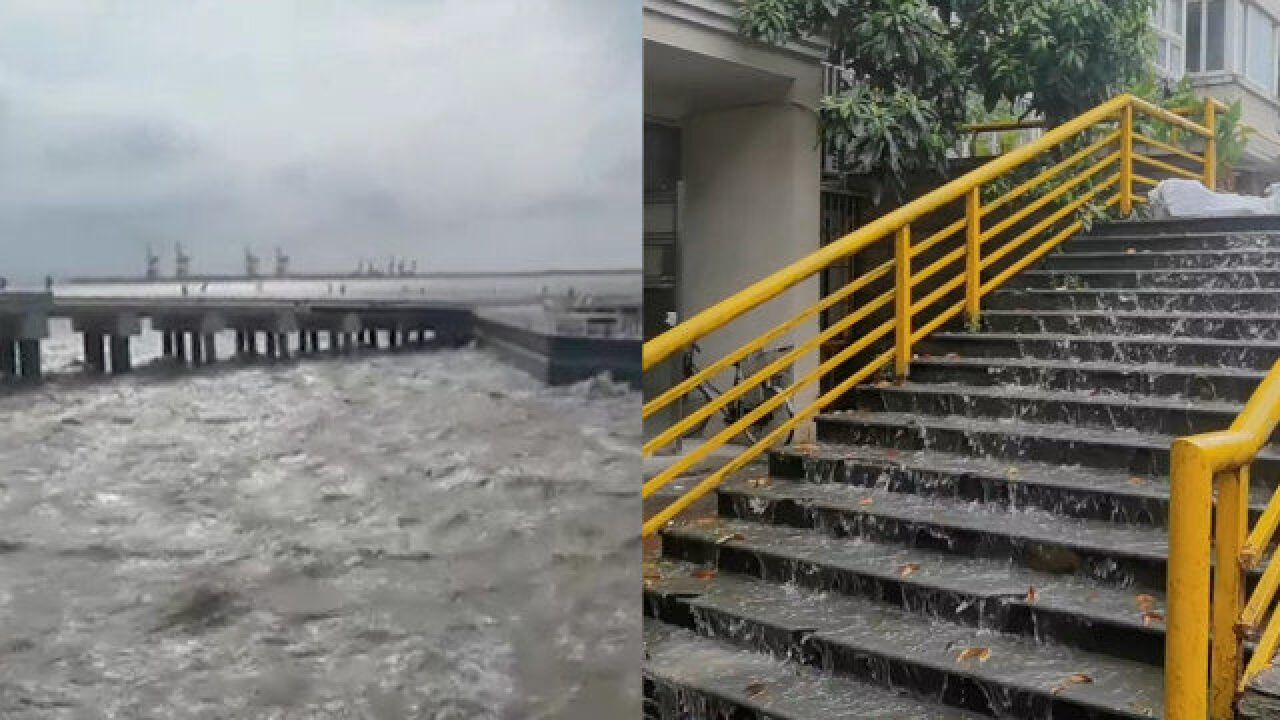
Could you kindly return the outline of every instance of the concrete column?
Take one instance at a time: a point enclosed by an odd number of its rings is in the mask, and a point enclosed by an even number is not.
[[[174,356],[174,340],[172,334],[168,331],[162,331],[162,356],[168,358]]]
[[[418,328],[418,336],[417,340],[419,347],[426,347],[427,343],[427,332],[426,328]]]
[[[126,335],[113,335],[109,337],[111,369],[112,374],[122,374],[131,371],[130,338]]]
[[[0,337],[0,376],[11,377],[16,377],[18,369],[16,355],[16,341],[11,337]]]
[[[190,332],[191,352],[191,364],[194,366],[199,366],[204,364],[204,352],[201,333],[197,331]]]
[[[310,342],[310,347],[312,352],[319,352],[320,347],[319,346],[320,332],[317,330],[309,330]]]
[[[180,331],[174,331],[172,334],[174,349],[174,357],[180,362],[185,362],[187,357],[187,351],[185,334]]]
[[[308,333],[304,330],[299,332],[298,341],[298,351],[299,355],[307,353]]]
[[[258,357],[257,330],[250,330],[246,332],[245,341],[246,355],[250,358],[254,358]]]
[[[399,330],[397,326],[392,326],[387,330],[388,340],[388,347],[393,350],[397,349],[399,342]]]
[[[246,331],[238,329],[235,332],[235,357],[242,360],[246,354]]]
[[[216,335],[212,333],[206,333],[204,337],[203,347],[204,351],[204,360],[206,364],[212,364],[217,362],[217,358]]]
[[[377,349],[380,341],[378,328],[370,328],[368,331],[369,341],[368,343],[370,348]]]
[[[18,344],[19,366],[21,377],[25,380],[37,380],[42,376],[41,357],[41,345],[39,339],[19,339]]]
[[[690,317],[820,247],[820,150],[817,139],[817,117],[812,111],[788,102],[775,102],[695,114],[685,120],[682,138],[685,183],[679,288],[681,319]],[[773,326],[791,318],[819,300],[820,284],[814,276],[752,312],[749,316],[700,341],[704,365],[714,361]],[[816,318],[773,344],[797,344],[819,332]],[[793,367],[797,379],[817,365],[813,353]],[[816,387],[802,390],[796,407],[804,407],[816,396]],[[812,427],[801,427],[796,440],[809,440]]]
[[[268,359],[275,359],[277,356],[277,334],[272,332],[265,332],[265,354]]]
[[[103,337],[100,333],[87,331],[82,334],[83,340],[84,362],[87,372],[94,374],[100,374],[106,371],[103,342]]]

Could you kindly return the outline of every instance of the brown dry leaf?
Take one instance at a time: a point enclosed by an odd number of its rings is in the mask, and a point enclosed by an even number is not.
[[[1052,694],[1057,695],[1071,685],[1093,683],[1092,677],[1084,673],[1077,673],[1072,675],[1063,683],[1057,686],[1052,689]]]
[[[740,541],[745,540],[745,536],[743,534],[735,532],[729,532],[721,535],[716,538],[716,544],[724,544],[731,541]]]
[[[691,577],[695,579],[706,580],[714,579],[717,575],[717,570],[714,568],[698,568],[691,572]]]
[[[1033,604],[1038,601],[1039,594],[1038,590],[1034,586],[1030,586],[1026,596],[1026,601]]]
[[[859,506],[869,506],[874,503],[874,499],[871,497],[864,497],[859,500]]]
[[[714,527],[720,525],[720,519],[716,517],[702,517],[694,520],[693,523],[696,527]]]
[[[1129,254],[1136,254],[1137,250],[1133,247],[1130,247],[1126,249],[1126,253]]]
[[[900,577],[906,577],[916,572],[920,569],[920,565],[917,563],[905,563],[899,566]]]
[[[761,477],[753,478],[747,480],[747,486],[753,488],[762,488],[772,486],[772,479],[766,475]]]
[[[1015,478],[1019,476],[1020,472],[1019,468],[1015,467],[1009,467],[1007,471],[1007,477],[1011,478]]]
[[[1135,602],[1140,611],[1147,612],[1152,611],[1155,607],[1156,603],[1156,599],[1152,596],[1148,594],[1140,594],[1135,597]]]
[[[892,386],[893,383],[889,380],[882,380],[877,381],[872,385],[877,388],[883,388]]]
[[[1156,623],[1164,623],[1164,616],[1162,613],[1155,611],[1144,611],[1142,615],[1144,626],[1150,626]]]
[[[766,691],[766,683],[762,682],[752,682],[745,687],[745,693],[750,698],[754,698],[765,693]]]
[[[986,662],[989,658],[991,654],[990,648],[986,647],[970,647],[963,650],[957,658],[957,662],[963,662],[967,660],[976,659],[980,662]]]
[[[814,452],[818,449],[816,445],[812,443],[802,443],[794,445],[794,449],[798,452],[809,454]]]
[[[1145,485],[1148,481],[1148,479],[1137,475],[1128,477],[1128,484],[1136,486]]]

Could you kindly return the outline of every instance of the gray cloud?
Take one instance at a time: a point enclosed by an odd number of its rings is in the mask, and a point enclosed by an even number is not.
[[[203,271],[236,271],[245,245],[286,248],[300,268],[348,268],[360,257],[408,256],[433,269],[639,266],[640,86],[640,15],[637,3],[588,0],[211,0],[84,3],[77,0],[8,0],[0,11],[0,275],[138,272],[146,243],[166,249],[181,240]]]

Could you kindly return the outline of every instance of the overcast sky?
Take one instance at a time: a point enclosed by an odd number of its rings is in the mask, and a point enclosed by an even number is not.
[[[361,258],[415,257],[421,269],[638,268],[640,264],[641,39],[639,3],[608,0],[3,0],[0,4],[0,276],[141,273],[147,243],[154,245],[169,272],[175,240],[188,247],[195,272],[239,271],[246,244],[268,261],[275,245],[283,246],[298,270],[349,269]]]

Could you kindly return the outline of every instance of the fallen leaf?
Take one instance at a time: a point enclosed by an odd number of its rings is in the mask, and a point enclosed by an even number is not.
[[[749,684],[745,688],[745,692],[749,698],[753,698],[765,693],[766,691],[766,683],[762,682],[754,682]]]
[[[881,388],[890,387],[892,384],[892,382],[888,380],[879,380],[872,385],[877,388]]]
[[[1020,472],[1019,468],[1015,467],[1010,467],[1007,471],[1007,477],[1011,478],[1015,478],[1019,476]]]
[[[1038,600],[1039,594],[1038,590],[1032,585],[1027,592],[1026,601],[1033,604]]]
[[[1077,684],[1085,684],[1092,683],[1093,679],[1089,675],[1082,673],[1077,673],[1072,675],[1063,683],[1057,686],[1052,689],[1052,694],[1056,695],[1059,694],[1069,686]]]
[[[1136,254],[1137,251],[1135,247],[1130,247],[1126,249],[1126,254]]]
[[[720,519],[716,517],[702,517],[694,520],[693,524],[698,527],[713,527],[720,524]]]
[[[816,445],[812,443],[801,443],[793,446],[797,452],[806,453],[806,454],[815,452],[818,449]]]
[[[986,662],[989,658],[991,654],[990,648],[986,647],[970,647],[963,650],[957,658],[957,662],[962,662],[973,659],[977,659],[981,662]]]
[[[955,352],[948,352],[945,357],[950,358],[958,358],[959,354]]]
[[[871,497],[864,497],[859,500],[859,506],[869,506],[874,503],[874,499]]]
[[[717,570],[714,568],[698,568],[691,572],[691,577],[695,579],[706,580],[714,579],[717,575]]]
[[[1140,476],[1130,476],[1128,479],[1128,484],[1136,486],[1145,485],[1148,481],[1148,479]]]
[[[766,475],[762,477],[747,479],[747,487],[758,488],[769,487],[772,483],[772,479]]]
[[[1135,602],[1140,611],[1146,612],[1151,611],[1155,608],[1156,603],[1156,599],[1152,596],[1148,594],[1140,594],[1135,597]]]
[[[1150,626],[1156,623],[1164,623],[1164,617],[1162,613],[1155,611],[1147,611],[1142,613],[1142,617],[1144,626]]]
[[[724,544],[731,541],[740,541],[745,540],[745,536],[743,534],[735,532],[723,534],[716,539],[716,544]]]
[[[920,565],[917,563],[905,563],[899,566],[900,577],[906,577],[916,572],[920,569]]]

